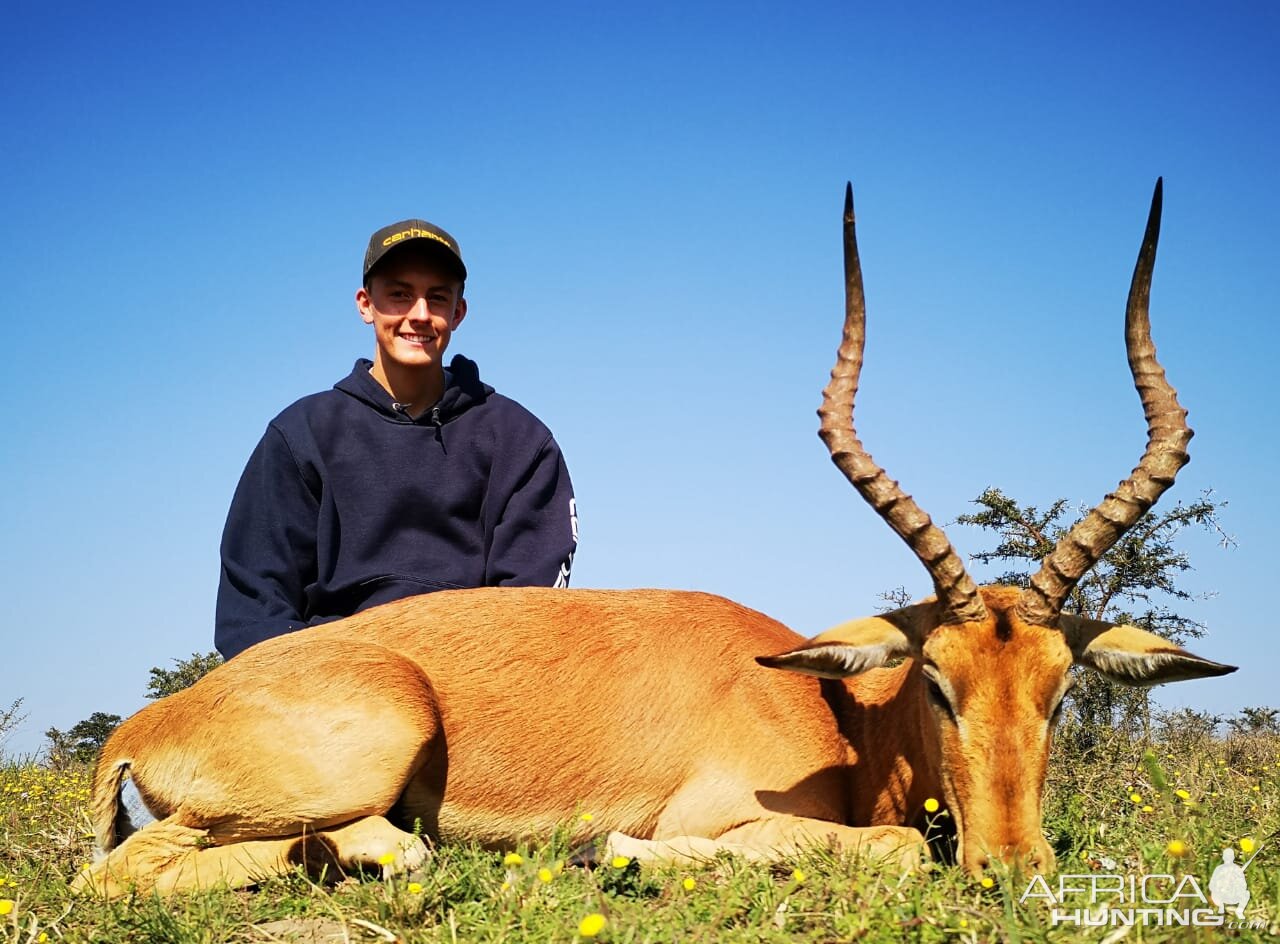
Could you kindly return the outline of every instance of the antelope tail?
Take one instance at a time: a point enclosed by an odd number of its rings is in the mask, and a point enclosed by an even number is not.
[[[92,825],[99,853],[105,854],[115,847],[121,838],[118,834],[117,823],[120,812],[120,799],[122,786],[129,773],[132,762],[129,758],[118,758],[113,762],[101,761],[95,771],[90,801]]]

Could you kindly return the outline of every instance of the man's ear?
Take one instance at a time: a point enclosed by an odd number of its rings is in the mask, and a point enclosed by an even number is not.
[[[845,678],[885,665],[895,659],[918,654],[924,639],[936,624],[935,605],[929,601],[879,615],[852,620],[814,637],[801,647],[775,656],[757,657],[759,665],[827,678]]]
[[[366,288],[363,286],[355,292],[355,303],[362,320],[367,324],[373,324],[374,320],[374,313],[371,299]]]
[[[1111,681],[1133,686],[1144,686],[1191,679],[1220,676],[1236,671],[1237,667],[1218,663],[1197,656],[1155,634],[1131,625],[1110,623],[1064,614],[1059,619],[1059,625],[1074,656],[1076,663],[1095,670]]]
[[[465,298],[459,296],[452,321],[451,330],[456,330],[465,317],[467,310],[467,303]]]

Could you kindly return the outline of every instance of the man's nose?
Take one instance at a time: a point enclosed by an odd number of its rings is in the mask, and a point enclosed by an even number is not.
[[[429,319],[430,313],[429,307],[425,298],[418,298],[414,303],[408,316],[413,320],[417,320],[424,321]]]

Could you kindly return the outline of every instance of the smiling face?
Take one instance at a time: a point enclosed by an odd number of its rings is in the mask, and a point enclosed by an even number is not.
[[[356,292],[356,305],[362,319],[374,328],[376,347],[372,375],[390,390],[420,387],[424,378],[443,378],[443,358],[452,334],[466,315],[466,303],[462,296],[462,284],[451,270],[427,255],[410,251],[402,250],[385,258],[370,275],[367,286]]]

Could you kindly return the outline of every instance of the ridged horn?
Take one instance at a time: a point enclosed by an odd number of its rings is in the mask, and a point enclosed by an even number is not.
[[[1148,424],[1148,441],[1145,453],[1131,475],[1059,541],[1019,599],[1018,613],[1026,622],[1055,627],[1063,606],[1078,581],[1124,535],[1173,483],[1178,470],[1190,460],[1185,448],[1193,434],[1186,422],[1186,410],[1182,408],[1156,357],[1149,321],[1149,296],[1159,233],[1162,203],[1162,178],[1156,182],[1147,225],[1128,295],[1125,333],[1129,364]]]
[[[868,503],[908,545],[930,574],[945,623],[979,621],[986,618],[986,609],[976,587],[943,531],[932,523],[928,515],[874,461],[857,438],[852,417],[862,364],[865,338],[865,298],[856,241],[851,184],[847,186],[844,213],[844,246],[846,313],[842,339],[820,409],[820,434],[835,464]]]

